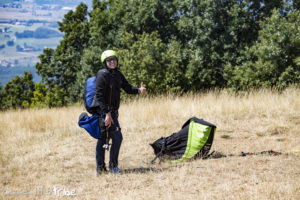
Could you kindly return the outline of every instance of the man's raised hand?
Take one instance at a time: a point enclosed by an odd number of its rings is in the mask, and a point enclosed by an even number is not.
[[[143,84],[143,82],[141,82],[141,87],[139,89],[139,93],[142,94],[146,94],[147,93],[146,89]]]

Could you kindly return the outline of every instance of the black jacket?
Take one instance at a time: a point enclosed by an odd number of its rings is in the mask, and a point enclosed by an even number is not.
[[[118,69],[112,70],[104,69],[102,69],[98,71],[96,78],[96,91],[95,96],[97,104],[99,104],[100,109],[105,113],[107,113],[111,111],[116,111],[119,109],[120,101],[120,89],[122,88],[126,93],[133,94],[137,94],[138,92],[138,88],[131,85],[128,82],[124,76]]]

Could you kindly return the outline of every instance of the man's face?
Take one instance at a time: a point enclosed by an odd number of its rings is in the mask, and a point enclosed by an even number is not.
[[[117,59],[115,56],[110,56],[112,57],[108,57],[106,60],[106,64],[109,69],[116,69],[118,64]]]

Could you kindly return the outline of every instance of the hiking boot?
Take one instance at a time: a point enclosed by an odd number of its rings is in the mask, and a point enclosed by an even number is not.
[[[97,176],[99,176],[104,173],[107,173],[107,169],[105,168],[100,168],[96,169]]]
[[[109,173],[116,174],[120,174],[121,172],[120,168],[116,167],[112,168],[109,170]]]

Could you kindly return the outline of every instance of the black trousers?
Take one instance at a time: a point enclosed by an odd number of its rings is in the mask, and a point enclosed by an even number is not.
[[[112,116],[114,123],[108,130],[108,137],[111,139],[112,143],[111,147],[110,147],[109,166],[110,169],[116,167],[118,167],[118,161],[119,153],[121,145],[123,139],[120,127],[118,120],[118,114],[116,113],[112,113]],[[106,131],[105,122],[104,124],[105,115],[101,113],[101,115],[99,118],[101,137],[101,139],[98,139],[96,147],[96,160],[97,170],[102,170],[106,168],[105,161],[105,150],[103,146],[106,142],[106,135],[107,135]]]

